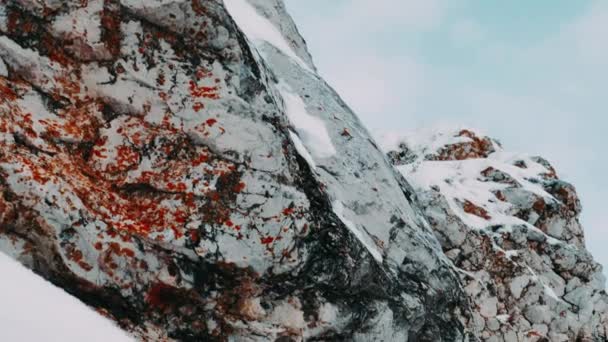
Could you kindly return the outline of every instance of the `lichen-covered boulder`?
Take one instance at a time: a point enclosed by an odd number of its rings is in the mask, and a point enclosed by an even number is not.
[[[139,339],[153,341],[291,341],[316,340],[455,341],[465,339],[469,308],[458,276],[413,200],[412,188],[390,164],[356,117],[316,72],[303,41],[280,1],[210,0],[94,0],[50,1],[2,0],[0,8],[0,249],[112,319]]]

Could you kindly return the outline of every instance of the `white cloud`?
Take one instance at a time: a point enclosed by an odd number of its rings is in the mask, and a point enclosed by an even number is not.
[[[334,65],[330,68],[321,69],[328,81],[351,107],[359,114],[366,123],[373,125],[373,120],[386,115],[391,112],[399,111],[404,114],[413,112],[417,102],[425,90],[427,77],[423,66],[408,58],[403,57],[395,58],[366,55],[353,55]]]
[[[604,1],[597,1],[584,15],[577,20],[571,28],[572,37],[576,43],[578,52],[585,62],[590,63],[596,63],[607,64],[608,56],[608,3]]]
[[[550,160],[557,169],[560,176],[570,178],[588,159],[590,150],[585,150],[580,141],[576,139],[575,133],[583,130],[579,115],[561,107],[559,103],[551,97],[542,97],[534,95],[518,95],[496,90],[477,88],[464,88],[458,96],[462,97],[468,104],[471,114],[465,120],[470,121],[463,123],[478,125],[495,138],[502,140],[506,144],[506,148],[513,151],[540,155]]]
[[[307,41],[321,75],[328,81],[371,129],[378,128],[376,118],[397,113],[406,117],[413,115],[419,99],[423,98],[428,77],[425,66],[403,52],[391,55],[374,50],[381,36],[385,39],[395,39],[395,45],[399,47],[398,36],[410,32],[420,34],[437,29],[442,25],[449,2],[445,0],[349,0],[335,1],[328,7],[326,0],[311,0],[304,6],[297,0],[288,0],[287,4],[291,11],[297,15],[294,9],[307,11],[311,8],[325,8],[319,13],[309,13],[305,18],[310,22],[301,22],[300,29]]]
[[[304,24],[300,28],[313,49],[317,46],[339,51],[344,54],[350,51],[358,52],[363,48],[373,45],[379,34],[385,34],[392,35],[396,40],[401,34],[412,33],[421,33],[439,29],[443,24],[448,10],[455,5],[448,0],[333,0],[329,6],[327,0],[308,0],[304,2],[300,0],[285,0],[290,12],[294,14],[296,21]],[[355,48],[348,51],[340,50],[344,47]],[[303,20],[298,20],[301,14]]]
[[[359,24],[350,27],[357,27],[368,32],[371,30],[390,30],[397,26],[401,29],[423,31],[428,31],[437,28],[441,23],[445,13],[447,3],[442,0],[376,0],[372,1],[366,0],[353,0],[345,3],[346,8],[343,19]]]

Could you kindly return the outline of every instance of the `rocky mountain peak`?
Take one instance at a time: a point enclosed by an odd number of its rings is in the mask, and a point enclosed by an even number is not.
[[[540,157],[508,152],[498,142],[471,129],[450,130],[438,129],[388,137],[384,142],[389,157],[414,188],[424,213],[447,255],[460,273],[464,288],[472,303],[473,317],[467,324],[482,340],[497,341],[600,341],[606,337],[606,295],[604,291],[605,282],[601,266],[595,262],[584,246],[584,233],[579,221],[581,206],[574,186],[560,179],[548,161]]]

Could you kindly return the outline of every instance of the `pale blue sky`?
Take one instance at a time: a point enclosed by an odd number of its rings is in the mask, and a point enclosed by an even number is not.
[[[608,266],[608,235],[604,233],[608,216],[608,158],[606,154],[608,127],[608,0],[511,0],[284,0],[304,36],[320,71],[354,109],[373,132],[408,131],[438,123],[461,124],[477,128],[500,140],[508,150],[543,155],[555,165],[560,176],[576,186],[584,207],[583,218],[588,246],[601,263]]]

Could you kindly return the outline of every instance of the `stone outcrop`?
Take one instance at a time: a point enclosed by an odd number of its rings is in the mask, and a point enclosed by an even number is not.
[[[0,249],[120,325],[140,341],[600,341],[606,338],[606,298],[601,268],[584,248],[584,235],[578,219],[581,209],[574,187],[559,178],[545,159],[507,154],[496,141],[469,130],[401,138],[384,153],[350,109],[317,73],[304,41],[280,0],[0,0]]]
[[[398,175],[353,113],[315,72],[304,43],[279,1],[162,0],[14,1],[0,1],[0,249],[110,318],[141,340],[219,341],[384,340],[452,341],[464,338],[465,298],[457,275],[412,200],[413,192],[402,176]]]
[[[578,219],[581,206],[574,187],[558,177],[554,168],[543,158],[505,152],[498,142],[471,130],[440,130],[418,133],[391,141],[387,147],[389,158],[408,179],[416,190],[420,204],[444,251],[460,272],[464,288],[472,304],[473,314],[466,326],[482,341],[606,341],[608,319],[604,277],[601,268],[585,248],[583,230]]]

